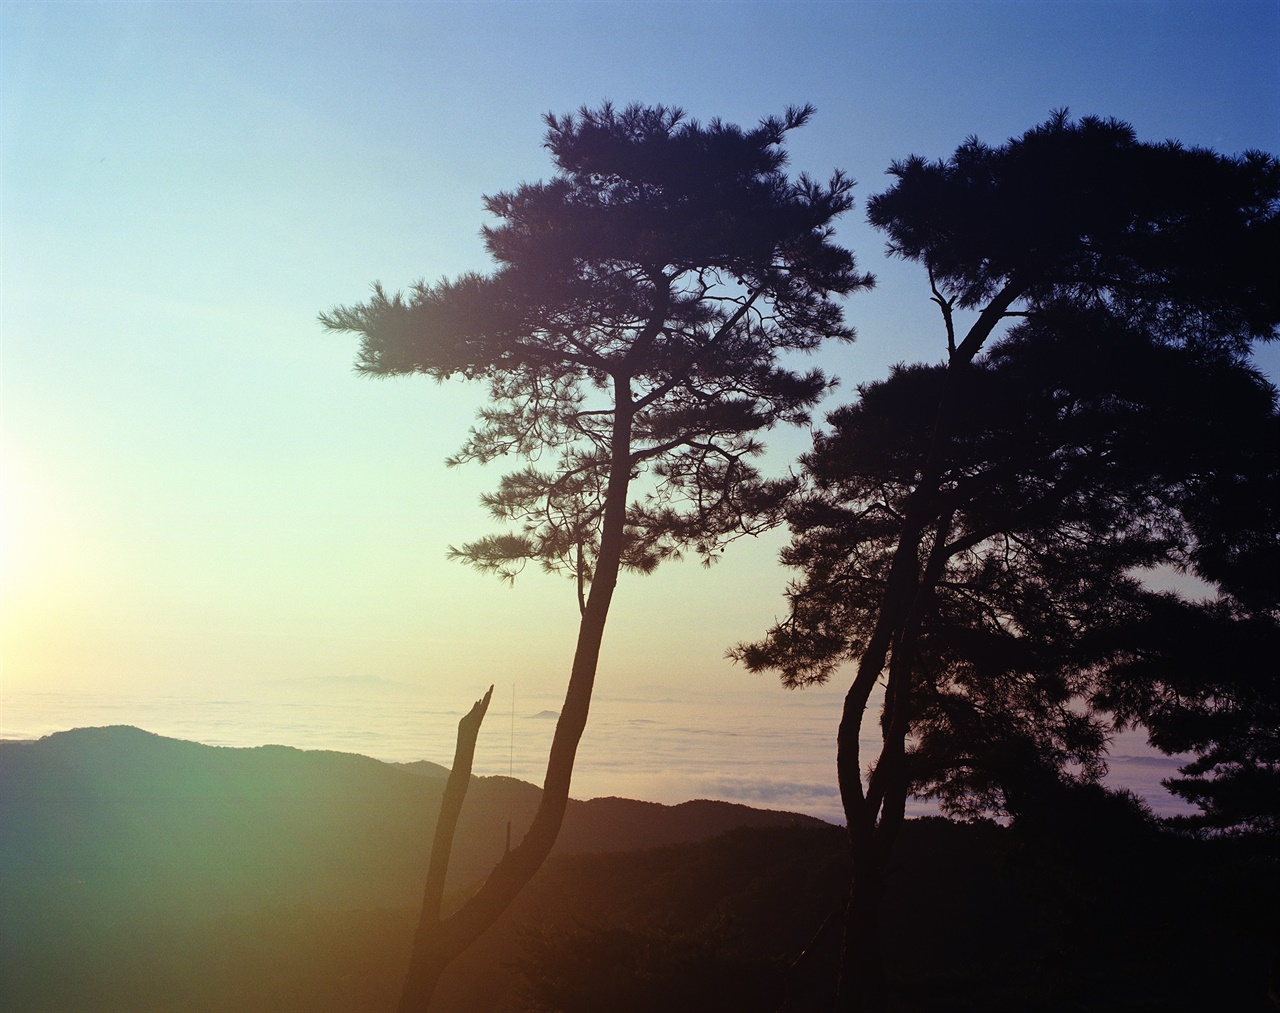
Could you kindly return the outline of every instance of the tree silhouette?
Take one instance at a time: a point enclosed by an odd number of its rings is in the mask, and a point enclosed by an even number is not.
[[[1152,596],[1139,621],[1109,634],[1114,656],[1097,699],[1124,725],[1146,726],[1153,744],[1168,753],[1195,755],[1165,787],[1200,807],[1200,814],[1178,818],[1178,824],[1196,831],[1280,833],[1280,643],[1280,459],[1280,412],[1273,410],[1263,423],[1240,432],[1225,448],[1233,465],[1217,469],[1211,480],[1187,484],[1181,507],[1194,532],[1189,565],[1219,588],[1218,600],[1189,603],[1169,594]],[[1223,406],[1224,417],[1239,406]]]
[[[886,1001],[878,930],[889,855],[912,788],[957,808],[1025,809],[1074,762],[1084,782],[1100,775],[1106,725],[1088,705],[1094,681],[1117,656],[1114,635],[1149,613],[1153,599],[1132,574],[1162,561],[1210,572],[1218,552],[1201,540],[1187,491],[1242,468],[1232,440],[1267,427],[1275,392],[1242,364],[1252,342],[1275,334],[1280,165],[1260,152],[1232,158],[1175,144],[1140,144],[1128,124],[1060,114],[996,149],[971,138],[946,162],[911,158],[892,167],[895,185],[869,202],[869,220],[888,235],[891,254],[924,264],[946,337],[944,364],[899,369],[883,384],[864,386],[858,404],[836,412],[805,462],[812,490],[789,515],[795,537],[783,560],[803,572],[789,592],[790,614],[760,643],[733,652],[751,669],[778,668],[790,685],[827,680],[846,661],[857,664],[838,732],[838,773],[853,859],[839,991],[841,1010],[876,1008]],[[864,780],[857,736],[875,685],[885,680],[881,751]]]
[[[425,907],[400,1009],[423,1010],[444,967],[491,923],[542,864],[561,827],[577,745],[586,723],[602,634],[619,571],[650,572],[660,561],[691,551],[709,563],[727,542],[775,523],[787,481],[765,481],[751,462],[762,450],[761,434],[779,423],[799,424],[831,383],[818,369],[800,374],[778,363],[780,352],[813,350],[824,338],[852,339],[833,298],[871,285],[871,277],[857,273],[851,253],[832,242],[832,222],[851,206],[852,181],[838,171],[825,183],[785,174],[784,136],[810,119],[811,107],[794,108],[747,131],[716,120],[702,126],[671,107],[607,106],[563,117],[547,116],[546,144],[558,170],[553,178],[484,200],[499,222],[483,230],[487,248],[498,264],[493,273],[417,285],[404,297],[375,288],[371,301],[322,315],[327,328],[360,334],[359,371],[375,375],[419,373],[484,381],[490,399],[453,464],[515,455],[532,463],[505,477],[484,505],[513,529],[451,549],[452,556],[510,580],[530,561],[575,580],[581,616],[572,671],[552,744],[541,803],[528,833],[459,910],[441,922]]]
[[[1230,454],[1233,466],[1218,469],[1209,479],[1186,484],[1181,507],[1194,533],[1186,565],[1221,590],[1217,602],[1189,604],[1167,595],[1154,598],[1138,625],[1115,632],[1116,657],[1098,699],[1125,724],[1148,727],[1152,742],[1167,753],[1193,753],[1194,757],[1166,787],[1200,807],[1202,813],[1178,820],[1187,828],[1212,832],[1254,831],[1280,834],[1280,639],[1280,418],[1275,409],[1267,419],[1236,433],[1233,442],[1222,449]],[[1224,417],[1240,405],[1221,405]]]

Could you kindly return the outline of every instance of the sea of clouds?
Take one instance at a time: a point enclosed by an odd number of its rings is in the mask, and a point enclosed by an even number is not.
[[[843,822],[835,779],[835,739],[842,693],[825,689],[790,692],[758,686],[725,689],[656,687],[614,695],[598,690],[574,771],[574,797],[622,796],[671,804],[697,798],[710,798],[810,814],[834,822]],[[455,693],[447,699],[412,686],[379,678],[293,680],[230,694],[7,693],[0,709],[0,738],[32,738],[75,727],[128,724],[167,736],[219,746],[248,747],[269,744],[357,753],[396,763],[426,759],[448,766],[452,761],[457,722],[473,700]],[[481,775],[509,775],[540,785],[559,706],[558,697],[527,694],[509,684],[497,687],[477,744],[474,772]],[[1160,781],[1175,774],[1179,761],[1151,751],[1140,732],[1120,735],[1112,745],[1109,783],[1137,791],[1162,815],[1187,810],[1161,786]],[[937,811],[929,803],[910,803],[909,814],[922,815]],[[875,742],[864,733],[863,761],[874,758]]]

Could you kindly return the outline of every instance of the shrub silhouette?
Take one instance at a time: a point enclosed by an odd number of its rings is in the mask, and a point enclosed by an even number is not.
[[[780,960],[762,957],[747,950],[724,919],[714,917],[697,928],[584,925],[571,929],[542,925],[526,931],[518,968],[524,980],[520,990],[530,1009],[539,1013],[652,1013],[656,1011],[715,1013],[750,1013],[776,1010],[783,993],[783,966]]]

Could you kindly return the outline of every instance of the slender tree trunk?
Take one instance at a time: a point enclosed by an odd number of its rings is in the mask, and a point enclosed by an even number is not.
[[[543,864],[557,838],[566,811],[576,750],[586,725],[604,630],[620,567],[631,462],[632,403],[628,380],[617,378],[611,466],[597,563],[580,623],[576,649],[565,699],[553,738],[540,802],[530,828],[519,845],[505,854],[480,887],[457,911],[427,929],[421,948],[416,944],[398,1009],[400,1013],[426,1013],[444,969],[492,925]]]

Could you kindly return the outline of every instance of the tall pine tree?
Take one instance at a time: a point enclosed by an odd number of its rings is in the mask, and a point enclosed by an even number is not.
[[[424,1010],[442,970],[496,918],[544,861],[562,824],[577,745],[585,727],[606,619],[620,570],[650,571],[665,558],[690,551],[709,559],[727,542],[775,522],[784,482],[764,481],[753,464],[765,432],[779,423],[801,424],[831,383],[819,370],[798,373],[779,364],[780,353],[815,349],[823,340],[853,338],[834,299],[872,284],[831,236],[833,222],[851,206],[852,181],[838,171],[825,182],[786,175],[785,136],[811,118],[812,108],[794,108],[749,130],[717,121],[699,125],[671,107],[605,107],[547,119],[546,143],[557,169],[554,178],[485,199],[498,222],[483,231],[495,271],[415,287],[406,295],[389,295],[379,287],[364,305],[336,309],[321,317],[327,327],[360,335],[359,370],[372,375],[422,373],[439,380],[459,377],[488,384],[488,403],[454,463],[513,456],[534,462],[506,476],[485,504],[510,529],[454,549],[455,557],[510,579],[529,561],[569,576],[577,585],[580,614],[576,652],[550,754],[541,803],[529,831],[460,910],[441,920],[438,891],[428,890],[400,1010]]]
[[[912,157],[891,167],[895,185],[869,202],[869,219],[888,236],[890,254],[922,264],[941,317],[942,365],[899,369],[888,382],[863,388],[859,404],[835,413],[806,462],[813,489],[790,514],[795,538],[784,559],[803,572],[789,593],[790,615],[761,642],[735,651],[750,668],[778,668],[790,684],[827,680],[845,662],[855,666],[838,733],[838,775],[853,859],[839,990],[840,1010],[880,1008],[886,1000],[879,922],[889,858],[913,786],[959,805],[1023,807],[1071,761],[1096,776],[1105,731],[1097,715],[1078,705],[1114,645],[1081,641],[1084,630],[1125,627],[1144,607],[1134,569],[1165,562],[1196,564],[1185,489],[1229,468],[1233,432],[1215,413],[1233,404],[1253,407],[1253,425],[1264,425],[1274,393],[1241,365],[1253,341],[1273,337],[1280,311],[1277,299],[1280,165],[1261,152],[1229,157],[1172,143],[1142,144],[1127,124],[1091,118],[1073,122],[1065,112],[998,148],[970,139],[944,162]],[[883,680],[882,749],[864,774],[858,735],[874,686]]]

